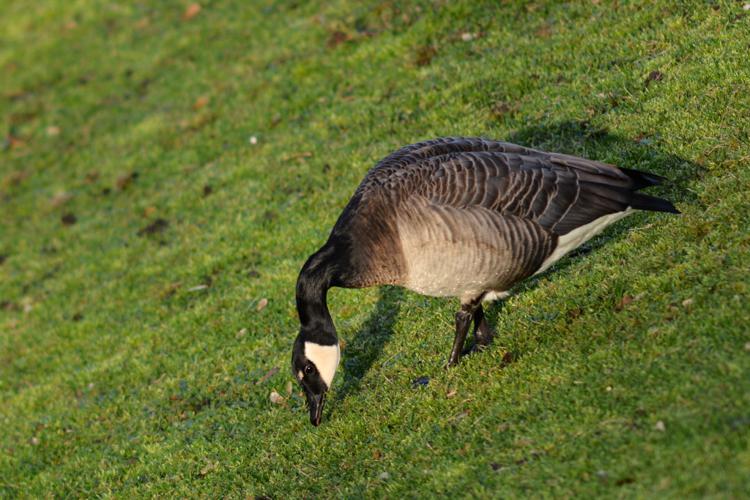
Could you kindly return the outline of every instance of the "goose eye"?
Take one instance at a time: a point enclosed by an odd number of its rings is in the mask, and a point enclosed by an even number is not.
[[[304,369],[304,373],[308,375],[310,375],[313,373],[314,369],[313,365],[311,364],[307,364]]]

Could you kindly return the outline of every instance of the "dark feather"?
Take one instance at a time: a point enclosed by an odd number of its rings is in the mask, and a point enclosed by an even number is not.
[[[424,196],[433,203],[456,207],[480,206],[497,212],[531,219],[553,234],[563,235],[602,216],[624,210],[631,206],[638,209],[673,212],[677,210],[669,202],[636,194],[637,190],[660,183],[665,179],[659,176],[630,169],[623,169],[604,163],[556,153],[548,153],[507,143],[476,138],[444,138],[408,146],[387,157],[369,172],[358,191],[366,198],[370,191],[388,190],[390,199],[400,200],[416,194]]]

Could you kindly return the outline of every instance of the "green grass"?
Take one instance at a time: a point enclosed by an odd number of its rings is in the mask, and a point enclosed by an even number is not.
[[[0,496],[121,496],[424,497],[440,494],[456,496],[745,496],[750,490],[750,66],[750,15],[739,2],[468,2],[211,2],[190,20],[183,17],[188,2],[125,3],[3,0],[0,23],[0,391]],[[446,372],[455,301],[426,298],[397,288],[331,291],[328,302],[345,348],[321,428],[311,428],[297,387],[288,396],[290,350],[298,328],[293,293],[298,268],[321,243],[364,173],[379,159],[402,145],[442,135],[480,135],[588,157],[666,175],[676,182],[656,193],[673,199],[684,215],[639,214],[621,222],[589,245],[590,253],[569,258],[488,313],[498,333],[495,345]],[[272,389],[286,397],[284,406],[269,403]],[[428,386],[413,388],[413,379],[430,377]]]

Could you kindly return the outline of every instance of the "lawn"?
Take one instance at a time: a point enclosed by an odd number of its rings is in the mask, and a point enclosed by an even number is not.
[[[216,1],[208,3],[1,0],[0,34],[0,496],[375,497],[485,496],[744,497],[750,490],[750,10],[737,1],[423,2]],[[312,427],[290,370],[291,345],[298,329],[293,287],[304,259],[319,247],[363,175],[375,162],[402,145],[445,135],[483,136],[596,159],[663,175],[673,181],[652,192],[672,199],[683,215],[640,213],[620,222],[555,268],[521,285],[505,303],[490,307],[488,318],[498,333],[494,346],[445,371],[457,301],[428,298],[397,288],[330,291],[329,303],[343,346],[341,365],[320,428]]]

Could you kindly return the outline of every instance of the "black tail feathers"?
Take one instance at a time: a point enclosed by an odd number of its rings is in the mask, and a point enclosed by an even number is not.
[[[642,210],[680,214],[679,210],[668,200],[640,193],[634,193],[630,205],[633,208]]]
[[[648,187],[662,184],[667,179],[661,176],[654,174],[620,167],[619,169],[629,177],[633,183],[633,190],[639,190]]]
[[[668,180],[661,176],[646,172],[624,168],[619,169],[628,176],[634,184],[630,189],[633,191],[630,206],[635,209],[660,212],[679,214],[679,210],[669,201],[665,199],[640,193],[633,192],[647,187],[659,185]]]

